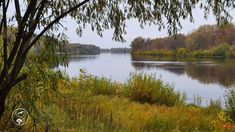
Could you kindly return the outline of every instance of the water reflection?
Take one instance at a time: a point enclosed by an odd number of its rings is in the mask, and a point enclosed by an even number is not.
[[[198,96],[202,97],[202,105],[209,105],[210,99],[214,100],[221,99],[223,102],[223,99],[226,88],[230,87],[235,81],[235,60],[216,60],[194,59],[189,59],[163,58],[165,59],[150,57],[152,56],[132,56],[129,54],[117,54],[103,53],[99,55],[84,55],[76,57],[70,58],[69,62],[68,67],[64,67],[60,66],[59,69],[63,70],[71,77],[75,77],[79,76],[79,69],[84,69],[90,74],[97,76],[104,76],[118,82],[125,82],[129,77],[130,73],[141,72],[148,74],[155,74],[157,78],[161,78],[165,82],[174,85],[175,90],[186,93],[188,102],[193,102],[194,96]]]
[[[69,62],[77,61],[81,61],[94,60],[100,57],[98,56],[100,55],[70,55],[69,58]]]
[[[235,68],[234,70],[235,65],[235,61],[233,60],[227,60],[221,59],[213,60],[197,59],[193,59],[189,60],[172,58],[172,59],[168,58],[169,61],[162,61],[164,60],[160,58],[156,58],[149,56],[132,56],[132,66],[134,66],[137,70],[144,69],[160,69],[168,71],[177,75],[181,75],[185,74],[189,77],[194,80],[198,80],[200,83],[207,84],[217,84],[222,85],[222,86],[227,88],[232,86],[235,82]]]

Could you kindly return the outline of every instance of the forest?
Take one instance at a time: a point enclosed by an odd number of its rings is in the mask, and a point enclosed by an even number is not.
[[[160,38],[156,38],[154,39],[138,37],[133,40],[131,44],[132,53],[135,54],[144,54],[160,56],[178,56],[183,57],[187,56],[200,57],[200,58],[205,57],[235,57],[235,28],[234,24],[226,24],[228,25],[221,26],[219,27],[215,25],[204,25],[186,35],[182,34],[178,34],[166,37]]]

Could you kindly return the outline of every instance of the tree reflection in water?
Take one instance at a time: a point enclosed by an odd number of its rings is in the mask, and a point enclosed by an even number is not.
[[[190,59],[170,58],[161,58],[149,56],[132,56],[132,64],[137,70],[144,69],[144,68],[151,69],[155,68],[162,69],[168,71],[177,75],[181,75],[186,74],[191,78],[200,82],[204,84],[219,84],[227,88],[231,87],[234,84],[235,80],[235,61],[231,59]]]

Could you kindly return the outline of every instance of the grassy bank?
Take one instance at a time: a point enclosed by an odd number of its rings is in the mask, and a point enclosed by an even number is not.
[[[132,54],[135,55],[149,55],[163,57],[176,57],[183,58],[187,57],[204,58],[234,58],[235,56],[235,46],[231,46],[227,44],[221,44],[217,46],[207,49],[192,50],[184,48],[180,48],[175,50],[157,49],[155,50],[139,51],[133,51]]]
[[[38,73],[38,71],[32,74],[28,79],[12,92],[8,99],[7,111],[1,122],[1,129],[6,129],[14,131],[17,128],[18,130],[25,131],[35,130],[42,131],[46,130],[53,131],[125,131],[213,131],[230,131],[235,129],[234,124],[225,111],[220,108],[220,106],[213,103],[209,106],[205,108],[192,105],[187,105],[184,100],[185,95],[175,92],[172,86],[164,83],[153,76],[149,76],[141,74],[134,74],[130,76],[130,79],[123,83],[114,82],[106,78],[95,77],[87,74],[82,71],[80,77],[72,79],[70,79],[59,72],[53,72],[48,69],[47,75]],[[22,127],[16,127],[9,121],[9,117],[14,107],[22,107],[28,110],[30,114],[30,118],[26,125]],[[43,75],[46,79],[41,79]]]

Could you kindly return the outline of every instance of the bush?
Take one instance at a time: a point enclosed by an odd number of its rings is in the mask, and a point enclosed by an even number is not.
[[[227,114],[234,123],[235,121],[235,88],[233,88],[229,90],[226,95],[226,102],[225,100],[226,112]]]
[[[225,56],[228,57],[235,57],[235,45],[234,45],[230,47],[229,51],[225,53]]]
[[[133,53],[136,55],[137,54],[148,55],[162,57],[171,57],[175,56],[175,55],[174,51],[170,50],[159,49],[157,50],[152,50],[140,52],[136,53],[138,52]]]
[[[152,75],[138,74],[133,74],[127,82],[125,90],[125,95],[131,99],[135,100],[136,101],[144,103],[146,102],[152,104],[164,105],[169,106],[173,106],[179,104],[184,104],[184,95],[181,94],[177,92],[175,92],[172,86],[168,84],[164,84],[162,80],[154,78],[156,77]]]
[[[226,56],[226,52],[228,52],[230,48],[231,47],[227,44],[222,44],[217,47],[213,48],[212,49],[212,55],[218,57],[225,57]]]
[[[118,91],[119,85],[114,82],[111,81],[111,79],[108,79],[104,77],[98,77],[90,75],[89,75],[84,71],[82,70],[80,74],[78,82],[79,86],[78,86],[79,88],[84,90],[89,91],[93,94],[98,95],[116,95]]]
[[[100,77],[94,77],[92,80],[94,84],[91,88],[91,89],[94,94],[101,95],[115,95],[117,90],[115,90],[116,86],[115,88],[115,82],[114,84],[111,80],[104,77],[98,78]]]
[[[209,113],[207,114],[214,113],[220,113],[218,112],[222,111],[222,109],[221,100],[214,100],[216,101],[210,100],[210,104],[205,108],[203,109],[205,109],[205,113]]]
[[[176,56],[185,57],[187,53],[187,50],[184,48],[179,48],[179,50],[178,48],[176,52],[178,52],[176,54],[178,55]]]
[[[132,74],[127,82],[123,84],[119,83],[112,82],[111,80],[104,77],[96,77],[89,75],[82,71],[80,76],[78,80],[78,87],[95,95],[106,95],[123,96],[142,103],[158,104],[159,105],[173,106],[177,104],[184,104],[184,95],[181,94],[177,92],[175,92],[172,86],[168,84],[164,84],[162,80],[158,79],[157,80],[154,76],[142,74]]]
[[[194,57],[201,58],[210,57],[211,55],[210,51],[209,50],[205,50],[199,49],[201,50],[194,51],[193,54]]]
[[[161,50],[155,50],[151,52],[153,53],[150,53],[150,55],[159,56],[163,57],[164,55],[164,50],[160,49]]]
[[[185,48],[179,48],[175,50],[160,49],[150,50],[136,52],[133,54],[138,55],[149,55],[161,57],[187,57],[204,58],[223,57],[223,58],[227,57],[231,57],[231,58],[235,57],[235,45],[231,46],[225,43],[224,43],[209,49],[200,49],[192,51],[189,50]]]

